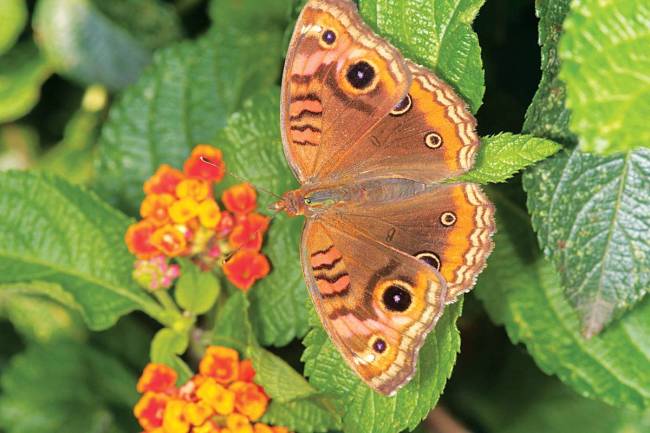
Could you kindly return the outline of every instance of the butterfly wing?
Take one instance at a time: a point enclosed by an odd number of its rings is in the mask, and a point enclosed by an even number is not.
[[[302,266],[311,296],[324,326],[333,342],[350,366],[370,387],[384,394],[391,395],[414,375],[418,352],[426,337],[443,311],[445,298],[445,283],[437,271],[413,257],[388,246],[358,231],[343,217],[330,216],[306,222],[302,240]]]
[[[476,122],[461,98],[455,94],[452,88],[426,69],[407,60],[407,65],[413,78],[407,96],[358,143],[322,170],[321,174],[322,178],[345,178],[350,176],[385,177],[400,177],[430,183],[462,174],[473,166],[475,155],[479,145],[479,139],[475,131]]]
[[[285,154],[294,173],[303,184],[320,176],[320,172],[345,149],[357,142],[383,118],[405,96],[411,80],[410,73],[398,51],[376,35],[360,18],[353,2],[346,0],[310,0],[304,8],[296,24],[286,59],[283,79],[281,103],[282,131]]]
[[[492,235],[495,231],[494,208],[478,185],[470,183],[459,183],[429,186],[426,192],[405,200],[367,205],[351,205],[345,212],[346,218],[365,236],[378,239],[400,251],[424,261],[437,269],[447,282],[447,303],[454,302],[460,294],[467,292],[473,287],[477,276],[485,266],[486,261],[493,248]]]

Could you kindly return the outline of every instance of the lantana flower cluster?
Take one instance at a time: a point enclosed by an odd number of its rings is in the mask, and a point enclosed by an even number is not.
[[[161,165],[153,176],[144,183],[145,196],[140,208],[141,220],[128,228],[125,238],[128,248],[138,259],[135,265],[134,278],[144,287],[150,290],[169,288],[179,273],[178,265],[170,264],[170,259],[178,257],[189,257],[203,269],[209,270],[220,264],[226,276],[235,286],[248,291],[255,281],[267,275],[270,269],[269,261],[260,251],[270,219],[256,212],[257,198],[255,189],[248,183],[237,184],[225,190],[221,197],[223,210],[214,198],[213,187],[224,178],[225,170],[221,150],[208,145],[197,145],[185,162],[182,171],[165,164]]]
[[[270,426],[259,421],[266,411],[269,403],[269,398],[262,387],[253,382],[255,372],[250,359],[240,360],[238,352],[230,348],[219,346],[209,346],[199,365],[199,373],[193,377],[184,385],[176,387],[177,375],[174,370],[162,364],[147,364],[137,384],[137,391],[143,395],[134,408],[134,413],[144,432],[159,433],[289,433],[286,427]]]

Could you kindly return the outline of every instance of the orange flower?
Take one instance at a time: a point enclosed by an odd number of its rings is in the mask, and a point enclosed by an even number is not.
[[[192,425],[197,426],[201,425],[213,414],[213,410],[209,404],[203,401],[200,401],[196,403],[189,403],[184,407],[183,414],[184,419]]]
[[[186,161],[184,165],[184,170],[188,177],[219,182],[223,177],[225,173],[225,165],[222,158],[222,154],[220,150],[208,145],[198,145],[193,150],[190,156]],[[207,159],[209,163],[202,161],[201,157]]]
[[[263,391],[262,388],[255,384],[250,382],[239,382],[239,381],[232,384],[229,388],[235,395],[235,407],[239,413],[246,415],[250,420],[257,420],[265,413],[269,399]]]
[[[259,250],[262,246],[264,234],[268,228],[269,222],[269,218],[256,213],[251,213],[251,214],[241,217],[232,231],[229,237],[229,243],[234,248],[246,248],[255,250]]]
[[[169,397],[163,394],[159,394],[152,392],[146,392],[134,407],[134,415],[138,420],[143,429],[147,431],[155,429],[162,426],[163,420],[163,415],[169,399]]]
[[[148,259],[160,254],[156,247],[151,242],[152,236],[156,230],[156,227],[149,221],[144,220],[131,225],[128,229],[125,235],[125,241],[130,252],[141,259]]]
[[[155,231],[151,237],[151,243],[168,257],[175,257],[181,254],[186,250],[187,242],[183,234],[171,225],[167,225]]]
[[[176,199],[171,194],[152,194],[147,196],[146,196],[140,207],[140,213],[142,217],[147,219],[152,222],[156,226],[161,226],[169,223],[168,209]]]
[[[153,176],[144,183],[144,192],[147,194],[174,194],[178,183],[185,177],[182,172],[166,164],[161,165]]]
[[[211,186],[209,182],[201,179],[185,179],[178,184],[176,188],[176,194],[178,198],[182,198],[189,197],[199,202],[207,198],[211,193]]]
[[[272,426],[273,433],[289,433],[289,430],[285,427],[278,426],[274,426],[273,428]]]
[[[239,367],[239,371],[238,380],[245,382],[252,382],[255,375],[256,374],[250,359],[245,359],[240,362]]]
[[[149,391],[161,393],[171,393],[175,386],[177,378],[177,373],[171,368],[163,364],[150,363],[145,368],[137,384],[137,391],[140,393],[144,393]]]
[[[197,426],[192,429],[192,433],[226,433],[226,429],[222,429],[220,430],[218,426],[214,421],[210,420],[200,426]]]
[[[257,197],[255,189],[248,183],[244,183],[235,185],[225,190],[222,196],[222,200],[226,208],[236,214],[243,214],[251,212],[256,209],[256,199]]]
[[[217,236],[221,238],[225,238],[232,230],[235,224],[235,220],[233,215],[228,211],[224,210],[219,213],[221,214],[219,223],[215,229],[217,233]]]
[[[227,415],[233,413],[235,406],[235,394],[218,383],[212,378],[208,378],[205,382],[200,385],[196,392],[197,397],[204,403],[208,405],[219,415]]]
[[[238,377],[239,371],[239,357],[238,352],[230,348],[219,346],[209,346],[206,350],[205,354],[199,365],[199,370],[202,375],[208,376],[214,378],[218,383],[227,384],[233,381]]]
[[[273,429],[269,426],[265,424],[261,423],[256,423],[254,426],[254,433],[273,433]]]
[[[232,414],[227,417],[226,422],[227,427],[231,430],[232,433],[253,433],[253,428],[248,418],[240,414]]]
[[[270,266],[266,257],[255,250],[247,249],[242,249],[237,252],[224,264],[223,269],[226,276],[235,286],[242,290],[247,291],[253,285],[255,281],[264,277],[270,272]]]
[[[172,400],[167,403],[163,417],[163,428],[165,433],[188,433],[191,425],[184,419],[183,415],[184,409],[188,402],[181,400]]]
[[[198,216],[201,223],[204,227],[212,229],[216,227],[219,222],[221,218],[221,214],[218,206],[215,200],[211,198],[209,198],[200,203],[198,209]]]
[[[185,197],[173,203],[169,210],[169,214],[173,222],[180,224],[184,224],[193,218],[197,216],[198,212],[199,205],[193,198],[189,197]]]

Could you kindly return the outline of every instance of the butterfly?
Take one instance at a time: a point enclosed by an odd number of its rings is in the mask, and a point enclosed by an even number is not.
[[[285,64],[281,100],[281,127],[285,157],[302,187],[284,194],[273,209],[306,217],[301,244],[301,260],[306,284],[322,324],[347,364],[374,390],[391,396],[413,377],[419,350],[447,305],[457,300],[460,294],[471,290],[493,247],[494,208],[479,187],[471,183],[447,183],[443,182],[471,169],[479,145],[474,118],[452,88],[431,72],[402,56],[399,51],[374,33],[360,18],[355,4],[348,0],[311,0],[306,3],[294,29]]]

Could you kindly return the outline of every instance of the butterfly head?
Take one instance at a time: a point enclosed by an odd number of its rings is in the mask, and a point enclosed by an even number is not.
[[[305,215],[307,208],[305,201],[304,195],[301,190],[292,190],[283,194],[281,199],[270,206],[270,210],[277,212],[284,211],[290,216]]]

